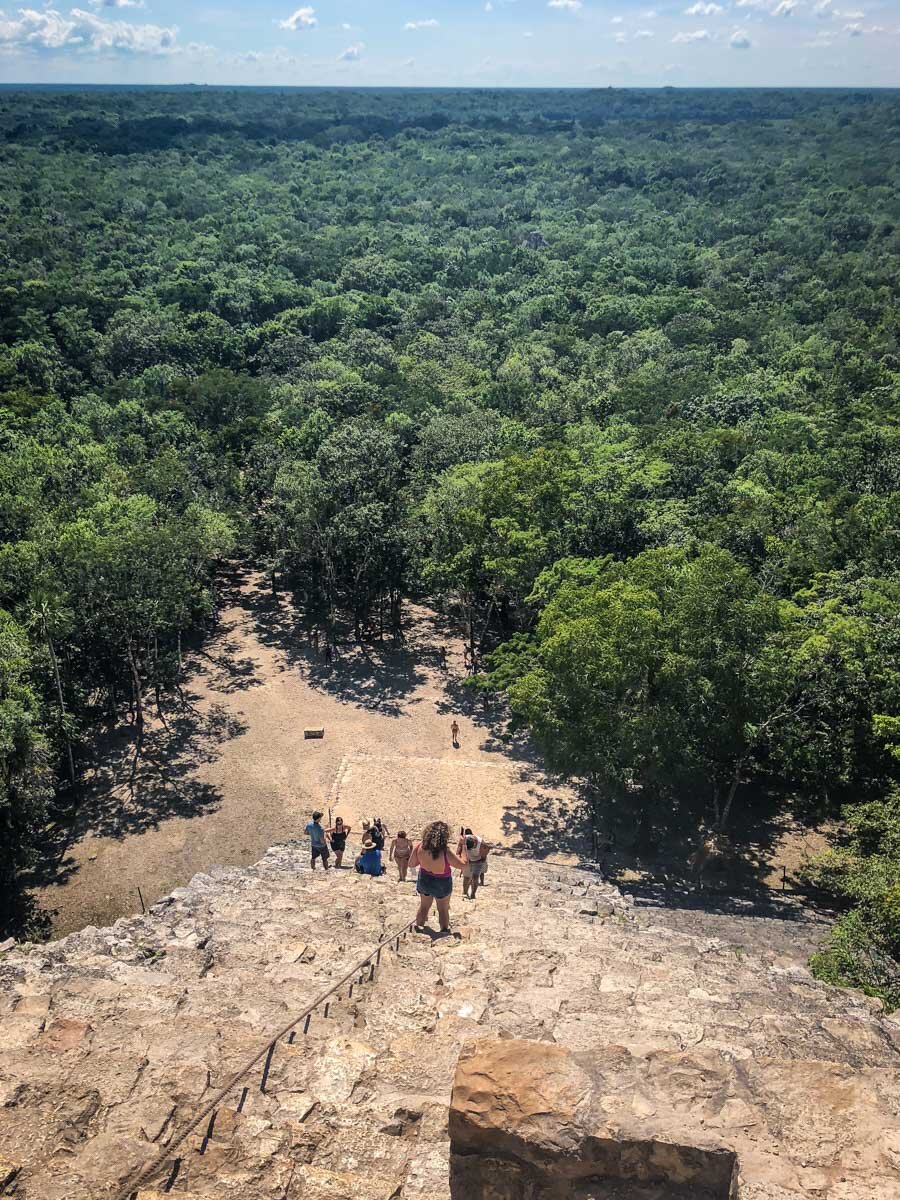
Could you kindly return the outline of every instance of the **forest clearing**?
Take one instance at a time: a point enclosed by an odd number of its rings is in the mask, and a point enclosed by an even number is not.
[[[330,668],[316,651],[287,595],[274,593],[259,572],[233,569],[215,632],[191,658],[184,711],[178,702],[165,709],[165,725],[150,713],[140,752],[133,725],[99,740],[80,803],[54,869],[40,890],[41,906],[53,913],[54,937],[91,925],[108,925],[217,864],[251,864],[274,842],[300,838],[313,808],[341,817],[352,827],[351,846],[358,845],[361,821],[381,815],[393,833],[404,827],[412,836],[433,818],[475,828],[491,845],[534,859],[566,864],[591,859],[590,815],[578,788],[542,768],[538,749],[506,733],[508,714],[499,703],[485,704],[465,688],[464,643],[435,612],[419,607],[410,612],[402,646],[389,639],[361,646],[348,639]],[[828,844],[815,830],[790,822],[769,830],[760,846],[742,842],[743,869],[711,884],[715,890],[765,899],[797,885],[797,870]],[[676,881],[688,887],[690,842],[683,839],[641,858],[623,849],[602,854],[604,867],[623,883]],[[324,741],[303,741],[303,727],[311,722],[325,726]],[[450,723],[461,722],[460,749],[451,746]],[[447,649],[447,670],[440,667],[439,648]]]

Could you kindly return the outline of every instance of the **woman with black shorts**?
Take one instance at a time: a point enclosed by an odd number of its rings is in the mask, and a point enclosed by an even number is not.
[[[346,841],[348,834],[353,831],[349,826],[345,826],[342,819],[338,816],[333,827],[326,831],[330,838],[331,846],[335,854],[335,867],[340,868],[342,863],[342,859],[346,846]]]
[[[449,909],[452,890],[452,868],[464,869],[467,861],[464,847],[461,857],[449,850],[450,827],[444,822],[438,821],[428,825],[423,832],[421,840],[414,845],[409,866],[418,868],[417,891],[420,899],[415,924],[417,931],[423,930],[431,909],[432,901],[436,904],[441,932],[449,932]]]

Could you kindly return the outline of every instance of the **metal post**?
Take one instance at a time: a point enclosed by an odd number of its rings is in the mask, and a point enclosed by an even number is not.
[[[260,1091],[265,1094],[267,1080],[276,1044],[275,1042],[272,1042],[268,1049],[260,1085]]]
[[[170,1174],[163,1188],[164,1193],[169,1193],[174,1185],[179,1174],[182,1162],[181,1158],[177,1156],[174,1161]],[[138,1195],[135,1192],[135,1197]]]
[[[146,909],[143,897],[141,891],[140,887],[138,885],[137,890],[139,898],[141,905],[143,915],[146,913]]]
[[[201,1155],[205,1154],[209,1141],[212,1136],[217,1114],[217,1110],[214,1110],[210,1117],[209,1123],[205,1134],[202,1140],[199,1152]]]

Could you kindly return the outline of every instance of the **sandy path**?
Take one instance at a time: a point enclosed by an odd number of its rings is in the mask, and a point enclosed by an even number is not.
[[[404,825],[412,831],[437,815],[509,845],[564,858],[581,847],[573,791],[548,781],[529,747],[502,741],[502,722],[462,690],[462,646],[427,608],[409,609],[403,647],[343,647],[331,670],[308,645],[299,619],[285,597],[273,597],[250,572],[235,581],[215,635],[192,658],[188,711],[167,714],[167,729],[154,720],[132,782],[133,732],[124,728],[97,748],[98,767],[91,774],[72,838],[54,881],[42,889],[41,904],[57,911],[53,929],[59,935],[88,924],[102,925],[139,908],[138,886],[147,904],[216,863],[249,864],[276,840],[300,836],[313,807],[338,812],[357,829],[363,816],[381,815],[393,830]],[[303,728],[324,725],[324,741],[304,741]],[[461,729],[459,749],[451,746],[450,725],[455,715]],[[437,646],[449,648],[448,671],[438,669]]]

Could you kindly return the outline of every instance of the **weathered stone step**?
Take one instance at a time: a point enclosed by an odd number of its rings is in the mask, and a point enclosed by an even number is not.
[[[802,970],[777,970],[721,939],[633,919],[630,906],[597,873],[497,857],[477,901],[462,903],[457,889],[451,910],[457,937],[410,936],[398,954],[385,950],[376,979],[345,988],[290,1044],[278,1043],[261,1092],[261,1064],[224,1103],[211,1130],[202,1129],[184,1145],[173,1194],[248,1200],[300,1195],[312,1200],[448,1199],[447,1111],[460,1046],[489,1034],[606,1053],[612,1045],[641,1058],[699,1056],[735,1080],[764,1062],[772,1076],[790,1082],[806,1073],[875,1072],[886,1095],[896,1095],[900,1024],[880,1019],[864,997],[823,987]],[[88,930],[53,946],[13,951],[0,966],[0,1145],[21,1162],[20,1178],[30,1200],[65,1200],[120,1177],[164,1143],[265,1038],[384,935],[414,915],[414,886],[309,870],[304,846],[276,847],[251,871],[211,871],[177,892],[146,918],[130,918],[109,930]],[[838,1143],[824,1135],[802,1153],[817,1172]],[[791,1112],[774,1113],[766,1137],[782,1137]],[[874,1185],[865,1200],[882,1200]]]

